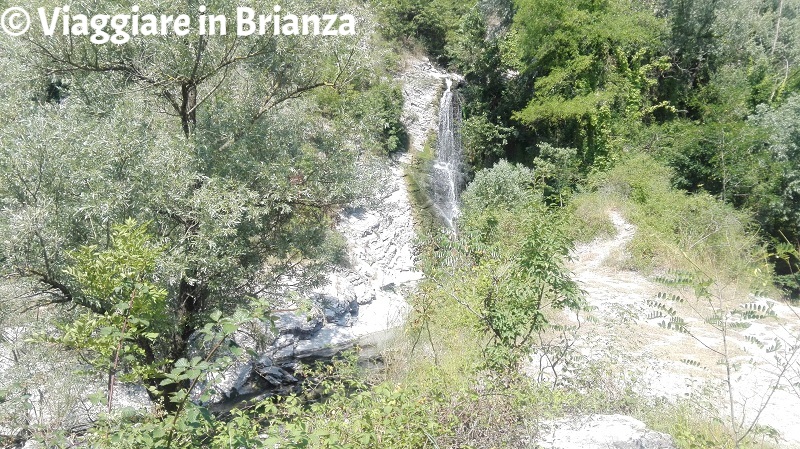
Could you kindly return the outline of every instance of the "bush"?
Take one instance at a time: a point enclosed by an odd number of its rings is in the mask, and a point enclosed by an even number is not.
[[[401,121],[403,102],[402,90],[397,84],[385,80],[364,87],[362,91],[350,90],[339,91],[328,89],[315,92],[315,98],[318,106],[324,114],[333,117],[339,116],[344,122],[344,128],[357,130],[361,146],[377,154],[388,154],[407,149],[408,139],[404,126]],[[346,116],[340,116],[343,110],[351,112]]]
[[[450,34],[457,29],[462,15],[473,6],[473,2],[462,2],[451,0],[375,0],[382,25],[381,31],[387,38],[406,41],[416,41],[422,44],[428,53],[442,65],[446,65],[448,60],[445,48]]]
[[[454,301],[468,312],[469,324],[485,340],[483,365],[493,371],[506,374],[514,372],[535,343],[540,331],[548,326],[547,313],[553,309],[580,309],[583,304],[580,292],[563,265],[572,245],[564,230],[563,217],[557,210],[547,207],[533,184],[533,171],[524,167],[501,161],[493,167],[479,172],[462,196],[463,210],[458,225],[458,235],[442,244],[429,267],[431,279],[437,285],[427,293],[445,303]]]
[[[468,117],[463,123],[462,132],[465,156],[466,161],[473,170],[477,170],[483,167],[487,162],[504,155],[504,150],[508,138],[513,131],[513,128],[495,124],[488,120],[485,114]]]
[[[505,160],[501,160],[490,169],[486,169],[478,172],[463,194],[462,199],[464,221],[469,221],[471,217],[482,214],[492,210],[510,210],[528,202],[540,196],[533,190],[534,178],[533,171],[521,165],[512,164]],[[469,223],[464,225],[469,228]]]

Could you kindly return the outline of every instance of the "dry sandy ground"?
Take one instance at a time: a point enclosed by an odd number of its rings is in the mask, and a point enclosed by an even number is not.
[[[687,295],[684,303],[670,304],[688,323],[689,335],[658,326],[665,318],[647,318],[655,309],[647,301],[656,299],[659,292],[669,292],[668,288],[637,273],[613,268],[609,262],[622,255],[626,245],[637,230],[617,212],[610,210],[609,215],[617,231],[615,238],[597,240],[576,248],[572,265],[575,279],[586,293],[595,321],[582,323],[578,335],[578,350],[589,360],[612,360],[617,367],[622,367],[626,379],[634,378],[638,389],[645,394],[673,399],[684,396],[699,402],[706,398],[711,407],[709,414],[717,414],[729,423],[730,405],[723,359],[716,351],[723,351],[722,333],[702,319],[710,314],[709,306]],[[745,329],[731,330],[727,339],[728,353],[734,367],[732,378],[735,418],[747,428],[755,420],[762,425],[768,425],[780,433],[780,447],[800,448],[800,357],[796,349],[800,335],[800,310],[772,300],[740,295],[736,304],[729,303],[727,307],[741,307],[745,303],[754,303],[771,307],[777,316],[754,321]],[[781,340],[782,346],[778,351],[766,351],[776,340]],[[760,348],[750,337],[757,337],[765,346]]]

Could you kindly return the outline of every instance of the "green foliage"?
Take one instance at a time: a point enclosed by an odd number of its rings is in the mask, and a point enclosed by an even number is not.
[[[161,403],[155,416],[108,415],[88,435],[95,447],[494,447],[522,445],[513,435],[539,417],[569,411],[634,407],[633,394],[599,391],[609,367],[590,368],[571,386],[591,393],[533,386],[515,373],[534,349],[567,358],[572,328],[551,323],[560,308],[582,309],[580,293],[564,267],[573,234],[584,238],[616,232],[605,211],[614,207],[638,226],[626,265],[633,268],[712,267],[728,280],[763,284],[765,251],[753,235],[750,217],[723,203],[751,211],[762,230],[776,241],[770,250],[790,285],[797,286],[799,199],[798,1],[680,0],[654,3],[619,0],[495,0],[478,2],[374,0],[378,21],[360,2],[341,0],[332,7],[357,14],[363,34],[353,38],[240,40],[234,36],[137,39],[125,46],[97,46],[82,38],[12,39],[0,32],[0,102],[0,263],[2,274],[33,284],[42,304],[59,305],[56,332],[46,337],[111,379],[144,383]],[[391,38],[422,45],[436,61],[464,75],[464,149],[476,176],[465,193],[457,235],[426,239],[423,263],[429,279],[421,284],[410,326],[414,362],[386,369],[407,372],[398,382],[365,383],[352,359],[305,371],[308,395],[272,399],[218,414],[199,404],[210,398],[202,384],[244,354],[229,339],[243,324],[264,318],[270,306],[252,299],[254,293],[279,294],[288,280],[302,288],[318,284],[326,267],[341,260],[343,243],[331,229],[339,207],[368,194],[370,180],[355,170],[362,150],[381,155],[405,149],[401,89],[388,80],[387,55],[371,37],[375,28]],[[726,433],[682,420],[671,431],[687,447],[722,447],[732,442]],[[651,317],[678,331],[691,332],[692,323],[680,317],[684,296],[669,294],[651,300]],[[419,222],[426,221],[426,174],[433,144],[407,170]],[[706,316],[704,323],[736,327],[768,315],[770,309],[751,304]],[[33,382],[3,384],[0,407],[30,408]],[[193,14],[195,2],[144,1],[142,11]],[[282,4],[285,10],[330,9],[330,1],[298,0]],[[72,10],[119,11],[111,1],[71,3]],[[233,17],[237,3],[213,0],[208,9]],[[699,296],[707,295],[712,284],[695,282]],[[256,1],[251,5],[268,12],[274,4]],[[571,200],[587,175],[586,192]],[[195,335],[200,347],[190,351],[188,336]]]
[[[172,297],[188,295],[192,285],[218,307],[247,295],[257,285],[274,285],[278,280],[267,273],[286,273],[302,259],[305,285],[317,282],[320,268],[339,257],[329,224],[335,208],[364,194],[368,178],[354,179],[356,150],[345,143],[364,140],[386,152],[398,147],[397,90],[382,85],[323,115],[304,97],[325,89],[345,95],[378,84],[383,70],[380,50],[355,39],[254,40],[255,47],[231,43],[231,33],[197,47],[197,37],[139,39],[122,46],[97,46],[82,38],[68,43],[56,37],[26,48],[27,59],[17,58],[13,63],[34,72],[69,74],[70,98],[60,106],[35,104],[23,96],[8,98],[9,113],[0,132],[0,201],[10,209],[2,218],[4,271],[70,286],[60,279],[67,251],[83,243],[101,244],[112,225],[130,217],[152,224],[153,233],[166,245],[165,260],[158,266],[159,280]],[[18,79],[19,68],[4,75],[25,95],[33,90]],[[222,14],[236,8],[230,1],[207,6]],[[183,100],[198,100],[191,112],[179,110]],[[374,121],[357,129],[350,125],[369,115]],[[166,5],[140,4],[141,10],[157,11]],[[179,3],[172,6],[177,12],[189,7]],[[370,29],[369,15],[365,15],[364,32]],[[100,5],[111,13],[119,6]],[[70,6],[77,11],[85,8],[78,2]],[[28,183],[39,184],[36,190],[26,189]],[[142,53],[159,57],[140,59]],[[312,2],[296,5],[311,8]]]
[[[800,251],[799,247],[785,241],[774,244],[775,249],[772,255],[774,259],[779,261],[786,267],[785,274],[777,276],[777,284],[787,291],[793,292],[796,298],[798,291],[798,286],[800,286]]]
[[[797,79],[798,2],[794,0],[752,3],[733,0],[710,2],[687,0],[643,4],[621,0],[555,2],[546,0],[519,0],[510,9],[505,2],[482,2],[479,6],[462,12],[444,46],[453,69],[463,74],[468,84],[459,90],[463,96],[465,153],[469,164],[476,171],[504,158],[537,166],[537,172],[547,176],[545,194],[552,201],[563,203],[587,173],[604,171],[620,161],[626,150],[645,148],[673,169],[673,185],[691,192],[706,192],[752,214],[765,236],[774,241],[797,240],[793,186],[791,162],[780,158],[776,138],[793,129],[792,93]],[[791,269],[776,258],[778,273],[785,276]],[[574,148],[576,153],[552,152],[551,148]],[[789,120],[777,128],[772,124],[778,116]],[[514,10],[514,24],[509,26],[507,11]]]
[[[334,39],[305,36],[299,39],[243,39],[228,30],[227,36],[141,36],[124,45],[96,45],[81,36],[22,39],[0,38],[4,50],[0,82],[0,208],[0,276],[30,290],[14,294],[10,310],[35,310],[36,330],[46,329],[44,339],[57,345],[29,344],[18,370],[30,372],[30,381],[2,383],[18,389],[7,397],[13,427],[50,436],[59,429],[37,429],[25,407],[34,404],[44,368],[32,356],[57,349],[70,356],[48,363],[52,370],[82,368],[81,380],[108,383],[107,391],[91,392],[92,415],[104,404],[122,439],[107,442],[109,446],[160,447],[203,447],[210,430],[223,427],[244,446],[253,433],[240,419],[220,419],[193,402],[209,398],[203,384],[242,355],[228,337],[243,323],[264,318],[271,306],[253,298],[259,295],[276,298],[291,286],[301,291],[321,283],[324,271],[342,260],[344,243],[332,226],[340,208],[369,195],[375,187],[374,177],[360,166],[364,152],[383,154],[403,148],[401,91],[388,80],[386,50],[373,33],[373,15],[361,2],[301,0],[281,3],[286,11],[349,12],[359,18],[359,35]],[[132,422],[118,410],[112,389],[122,381],[147,387],[158,413]],[[53,410],[39,414],[55,416],[53,426],[64,424],[87,396],[86,388],[68,375],[55,384],[64,401],[47,400]],[[196,2],[138,2],[142,12],[196,15]],[[71,3],[73,13],[130,11],[107,0]],[[222,0],[205,3],[210,12],[235,17],[237,3]],[[275,4],[255,1],[247,5],[266,12]],[[44,9],[64,5],[44,0]]]
[[[451,0],[374,0],[382,25],[381,32],[388,38],[392,39],[415,40],[422,44],[428,54],[435,58],[441,63],[447,63],[445,48],[447,42],[456,29],[460,16],[473,6],[472,2],[462,2]]]
[[[113,340],[122,341],[120,368],[131,362],[129,356],[168,373],[177,360],[187,357],[188,339],[215,309],[228,316],[238,309],[253,309],[255,294],[276,295],[289,283],[301,290],[321,283],[324,270],[342,260],[344,242],[332,228],[338,209],[365,196],[375,188],[373,175],[358,172],[357,158],[364,149],[383,154],[402,146],[400,90],[386,81],[385,48],[371,38],[372,16],[360,3],[305,0],[281,4],[289,11],[344,10],[359,17],[360,35],[328,39],[306,36],[301,39],[241,39],[229,31],[225,36],[141,36],[124,45],[96,45],[83,36],[11,40],[3,62],[2,124],[0,128],[0,207],[0,272],[31,288],[36,305],[61,305],[63,316],[77,319],[70,346],[98,344],[91,350],[107,363]],[[142,12],[194,15],[194,2],[139,2]],[[114,228],[129,219],[146,224],[151,244],[141,247],[139,230],[112,244]],[[122,8],[117,3],[92,1],[71,3],[72,12],[101,11],[113,14]],[[235,18],[237,3],[223,0],[205,4],[209,10]],[[59,80],[70,95],[45,102],[46,86]],[[274,3],[250,2],[255,9],[272,10]],[[151,261],[149,247],[158,248],[157,262]],[[88,313],[71,317],[70,309]],[[58,3],[44,1],[45,10]]]
[[[436,140],[436,134],[431,132],[425,142],[421,151],[413,154],[411,162],[404,169],[407,182],[407,186],[410,196],[415,223],[415,228],[421,237],[437,234],[441,227],[441,220],[435,209],[430,195],[431,189],[429,178],[435,156]]]
[[[738,446],[731,437],[730,433],[721,422],[708,416],[708,409],[684,400],[674,404],[658,404],[656,412],[646,412],[644,420],[652,429],[670,434],[679,449],[732,449],[737,447],[742,448],[770,448],[778,447],[765,441],[769,439],[769,432],[765,429],[757,435],[751,435],[739,442]]]
[[[385,155],[405,150],[408,144],[408,137],[400,120],[403,107],[403,98],[401,88],[396,84],[383,80],[376,82],[370,79],[362,80],[365,86],[355,86],[346,90],[320,90],[315,93],[315,97],[325,114],[341,121],[346,125],[359,131],[360,145],[376,154]],[[341,111],[349,111],[349,114],[341,114]]]
[[[475,170],[487,165],[488,161],[503,156],[505,147],[508,142],[509,135],[513,132],[513,128],[503,126],[500,124],[491,123],[485,115],[473,115],[466,119],[462,125],[462,135],[465,161]]]
[[[447,51],[454,69],[466,79],[466,85],[458,88],[463,100],[463,110],[466,117],[462,129],[466,161],[474,171],[490,166],[499,159],[509,157],[508,150],[518,145],[520,140],[519,124],[511,120],[511,112],[525,105],[529,87],[526,80],[513,76],[522,69],[517,33],[503,28],[491,30],[488,21],[495,20],[491,15],[487,17],[481,8],[473,8],[463,16],[458,30],[448,42]]]
[[[145,226],[128,219],[124,224],[112,226],[108,249],[100,249],[94,245],[83,246],[69,253],[70,264],[65,270],[71,284],[76,286],[72,301],[81,306],[80,312],[69,321],[58,324],[59,334],[42,335],[38,338],[76,351],[84,361],[100,372],[107,372],[112,376],[121,371],[123,380],[138,381],[152,378],[159,363],[153,350],[163,339],[162,335],[168,335],[171,324],[166,305],[167,291],[155,284],[152,275],[163,249],[153,245]]]
[[[731,203],[754,212],[766,235],[779,239],[777,228],[793,228],[768,211],[775,205],[782,209],[779,191],[784,169],[780,161],[764,149],[772,130],[744,120],[758,110],[763,112],[768,104],[774,107],[792,96],[790,79],[797,62],[797,1],[787,0],[778,2],[749,2],[727,1],[714,2],[686,1],[671,2],[667,6],[672,24],[672,58],[675,63],[662,80],[659,88],[684,115],[695,121],[691,123],[674,123],[660,136],[672,141],[670,149],[663,150],[670,164],[676,168],[676,185],[692,190],[705,190]]]
[[[206,407],[197,404],[209,402],[210,394],[208,390],[197,392],[200,381],[229,367],[234,359],[242,356],[244,351],[231,343],[230,336],[249,320],[262,317],[264,310],[256,307],[252,312],[239,311],[225,318],[220,311],[211,312],[207,322],[197,332],[198,341],[209,349],[203,355],[179,359],[169,365],[168,371],[157,372],[158,383],[148,387],[151,392],[161,394],[165,391],[170,391],[166,399],[171,406],[166,408],[169,412],[151,415],[108,414],[89,432],[88,439],[93,447],[136,448],[211,447],[228,447],[235,442],[251,448],[261,441],[254,417],[241,411],[233,411],[230,417],[222,418]]]
[[[714,266],[721,276],[731,279],[748,279],[760,288],[769,272],[766,262],[766,251],[755,234],[750,217],[707,195],[699,194],[689,195],[672,187],[670,182],[672,171],[648,155],[630,154],[626,159],[608,172],[595,174],[589,178],[590,193],[577,197],[582,206],[579,210],[594,216],[591,210],[598,205],[620,209],[639,228],[628,247],[630,258],[621,262],[628,268],[654,270],[667,268],[692,269],[685,256],[702,266]]]
[[[487,366],[498,371],[513,370],[534,345],[539,331],[547,326],[547,310],[568,308],[579,309],[583,306],[581,294],[562,263],[572,245],[562,230],[564,226],[558,211],[546,207],[532,185],[533,175],[529,169],[501,161],[495,167],[479,172],[462,196],[463,209],[459,222],[459,234],[449,250],[457,254],[443,261],[455,271],[448,274],[448,279],[459,280],[459,285],[446,286],[450,296],[473,315],[473,325],[484,332],[489,340],[485,355]]]
[[[771,201],[765,207],[762,200],[758,206],[754,200],[750,207],[756,210],[761,221],[769,227],[767,232],[779,239],[779,231],[792,241],[796,241],[800,236],[800,179],[800,126],[797,121],[800,117],[800,95],[793,95],[781,106],[773,108],[761,106],[752,120],[755,125],[764,130],[767,145],[765,158],[771,162],[772,175],[760,183],[761,189],[775,189],[765,191]]]
[[[780,106],[759,105],[754,115],[749,113],[744,93],[748,90],[720,77],[715,85],[720,92],[714,94],[704,106],[708,113],[705,122],[676,121],[653,129],[645,139],[652,142],[656,154],[674,168],[673,184],[692,192],[707,192],[737,207],[752,213],[764,236],[773,242],[794,241],[798,240],[797,194],[794,187],[796,183],[796,139],[797,96],[790,96]],[[778,274],[788,274],[791,269],[785,262],[775,258]]]
[[[104,400],[112,412],[113,387],[117,380],[147,385],[152,398],[160,399],[165,407],[174,410],[174,421],[187,418],[182,411],[196,384],[212,371],[224,369],[232,362],[229,356],[219,357],[215,355],[223,346],[232,357],[242,356],[243,350],[230,344],[228,338],[245,322],[255,318],[263,319],[265,304],[255,305],[249,313],[240,310],[225,317],[218,310],[209,314],[207,322],[197,330],[196,341],[208,350],[201,356],[172,360],[169,349],[175,320],[166,305],[167,291],[154,283],[153,272],[163,250],[153,244],[144,227],[129,219],[125,224],[112,227],[109,248],[101,250],[92,245],[81,247],[69,253],[72,264],[67,270],[77,295],[71,300],[82,308],[74,319],[58,324],[59,333],[52,335],[41,335],[38,339],[56,343],[80,355],[82,360],[100,372],[109,374],[109,389]],[[200,396],[200,401],[208,401],[207,392]]]
[[[609,195],[591,195],[584,192],[574,196],[567,205],[568,214],[573,217],[574,225],[569,230],[570,234],[576,242],[589,242],[596,238],[611,238],[616,235],[617,231],[608,214],[608,211],[618,207],[618,201]]]
[[[479,171],[464,193],[461,198],[463,207],[462,220],[466,229],[476,229],[479,225],[475,222],[482,219],[484,214],[490,214],[496,211],[507,211],[518,207],[522,204],[534,203],[538,198],[538,193],[533,189],[534,181],[534,172],[526,167],[501,160],[490,169]]]
[[[197,447],[220,448],[240,447],[257,448],[285,447],[290,448],[363,448],[377,446],[403,448],[421,447],[449,433],[448,427],[436,417],[436,407],[444,401],[442,396],[426,397],[414,387],[403,387],[384,383],[372,386],[362,382],[355,352],[326,364],[308,368],[302,374],[307,380],[308,391],[317,393],[315,398],[293,395],[265,400],[231,410],[229,416],[218,416],[208,409],[188,402],[181,413],[160,418],[146,417],[142,422],[131,422],[124,418],[106,421],[89,435],[93,447],[139,448]],[[213,367],[201,359],[179,361],[165,382],[195,379]],[[182,400],[188,392],[183,391],[175,398]],[[221,322],[212,322],[212,328]]]
[[[163,249],[154,245],[145,225],[140,225],[129,219],[122,224],[112,226],[110,239],[108,248],[100,249],[95,245],[83,246],[67,253],[69,266],[65,270],[71,281],[78,287],[76,293],[81,298],[76,300],[87,308],[112,311],[123,314],[131,314],[146,320],[164,318],[167,292],[152,283],[152,275]]]
[[[544,0],[521,0],[516,2],[515,26],[519,30],[525,61],[529,61],[526,69],[536,74],[533,97],[528,105],[514,115],[518,120],[543,132],[551,142],[580,149],[582,162],[587,167],[612,151],[610,120],[620,117],[632,122],[645,118],[664,103],[654,104],[649,94],[656,81],[657,74],[669,66],[667,59],[657,57],[664,24],[648,11],[627,1],[563,2]]]
[[[539,155],[533,161],[534,170],[539,183],[545,186],[545,196],[560,204],[564,203],[563,199],[570,196],[571,190],[580,180],[580,174],[577,159],[577,149],[571,148],[558,148],[543,142],[540,146]]]

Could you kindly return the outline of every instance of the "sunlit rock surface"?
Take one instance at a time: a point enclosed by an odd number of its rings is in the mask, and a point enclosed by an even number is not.
[[[669,435],[648,429],[644,423],[631,417],[622,415],[591,415],[587,416],[579,416],[541,423],[537,447],[544,449],[675,449],[674,442]]]

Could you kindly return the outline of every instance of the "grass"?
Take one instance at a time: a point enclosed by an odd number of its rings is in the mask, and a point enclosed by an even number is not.
[[[616,210],[637,227],[637,232],[626,249],[627,257],[622,259],[620,268],[635,270],[648,274],[657,274],[666,271],[701,271],[714,274],[722,280],[747,280],[753,288],[763,289],[771,282],[766,250],[756,235],[753,223],[749,216],[710,196],[703,194],[689,195],[672,187],[670,170],[647,155],[633,154],[628,158],[607,172],[590,176],[585,192],[577,195],[571,206],[577,224],[571,234],[579,241],[587,241],[592,238],[613,236],[614,230],[607,217],[608,210]]]
[[[707,194],[690,195],[671,186],[672,173],[669,169],[647,155],[634,153],[608,171],[592,175],[588,180],[586,190],[575,197],[571,205],[576,225],[572,232],[576,239],[588,241],[594,238],[607,238],[615,232],[607,216],[609,211],[616,210],[638,229],[620,257],[615,260],[618,267],[660,277],[665,274],[690,273],[699,281],[710,280],[709,291],[714,293],[715,303],[731,310],[750,300],[749,293],[775,294],[770,275],[772,271],[767,262],[767,250],[757,236],[751,217]],[[636,415],[652,428],[672,435],[680,448],[728,448],[739,447],[764,448],[775,447],[773,439],[775,432],[767,427],[762,427],[736,446],[728,424],[710,418],[707,410],[702,410],[693,399],[661,404],[648,404],[649,399],[639,398],[642,403]]]
[[[417,236],[432,236],[438,234],[441,227],[440,219],[436,215],[430,195],[429,180],[431,168],[435,157],[436,139],[436,131],[430,131],[422,150],[412,152],[412,160],[405,168],[405,178],[408,186]]]
[[[645,422],[651,429],[669,434],[674,438],[678,449],[732,449],[736,447],[727,428],[720,421],[708,418],[708,414],[687,399],[674,403],[664,403],[650,407],[637,417]],[[763,428],[761,432],[757,432],[749,438],[739,444],[741,448],[764,449],[770,449],[779,447],[768,428]]]

